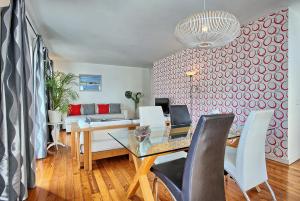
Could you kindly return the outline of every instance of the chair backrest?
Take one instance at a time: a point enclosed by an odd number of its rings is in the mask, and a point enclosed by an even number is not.
[[[190,126],[192,122],[191,119],[188,109],[186,105],[170,105],[170,110],[171,126],[174,127]]]
[[[182,197],[182,201],[200,200],[204,200],[225,201],[224,182],[224,158],[226,142],[229,131],[234,118],[234,114],[219,114],[217,115],[209,115],[201,116],[194,133],[185,164],[183,176]]]
[[[237,175],[239,182],[240,187],[244,190],[248,190],[263,182],[267,180],[266,162],[265,155],[265,143],[267,130],[271,119],[274,113],[274,110],[266,110],[262,111],[252,111],[249,115],[247,119],[244,127],[242,131],[239,144],[237,150],[236,166],[237,168]]]
[[[161,128],[165,127],[165,119],[161,106],[142,106],[144,107],[139,107],[139,113],[140,121],[140,125],[143,126],[149,125],[151,129],[152,128],[157,128],[161,127]]]

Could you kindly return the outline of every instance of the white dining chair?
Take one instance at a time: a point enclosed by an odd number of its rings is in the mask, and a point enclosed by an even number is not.
[[[268,182],[268,178],[267,174],[265,154],[265,145],[266,135],[269,124],[274,112],[273,110],[266,110],[264,111],[252,111],[248,117],[246,121],[245,125],[242,131],[238,147],[236,148],[231,147],[227,146],[226,148],[224,164],[224,168],[228,173],[236,182],[239,187],[243,193],[247,201],[251,200],[247,194],[247,191],[259,185],[260,184],[265,183],[267,187],[271,193],[273,200],[277,200],[271,187]]]
[[[162,110],[161,106],[144,106],[139,108],[140,126],[150,126],[150,129],[157,129],[161,128],[162,129],[166,129],[166,120],[163,114],[163,110]],[[187,154],[185,151],[180,151],[178,152],[172,153],[157,157],[156,161],[155,159],[155,164],[159,164],[181,158],[186,158]]]
[[[141,126],[145,126],[147,125],[151,127],[149,128],[164,128],[166,127],[165,118],[163,114],[162,108],[159,106],[142,106],[144,107],[139,107],[139,111],[140,123]]]

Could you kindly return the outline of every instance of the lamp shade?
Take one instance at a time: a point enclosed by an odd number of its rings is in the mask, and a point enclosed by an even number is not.
[[[181,42],[189,47],[218,47],[223,46],[229,43],[235,39],[239,35],[240,31],[240,24],[236,17],[228,12],[222,11],[204,11],[188,17],[180,21],[177,25],[175,29],[175,35],[179,40]]]

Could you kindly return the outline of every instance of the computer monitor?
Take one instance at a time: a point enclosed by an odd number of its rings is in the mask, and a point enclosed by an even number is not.
[[[164,114],[166,115],[169,114],[169,99],[167,98],[155,98],[155,106],[161,106]]]

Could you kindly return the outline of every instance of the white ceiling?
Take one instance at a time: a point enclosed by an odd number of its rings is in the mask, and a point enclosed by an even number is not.
[[[80,62],[98,63],[116,65],[146,67],[152,67],[153,62],[178,50],[184,48],[176,39],[173,33],[176,25],[178,21],[187,16],[203,9],[203,0],[27,0],[27,10],[36,28],[42,35],[51,53],[58,59]],[[287,6],[286,0],[206,0],[206,9],[220,9],[228,11],[236,15],[242,24],[254,19],[274,9]]]

